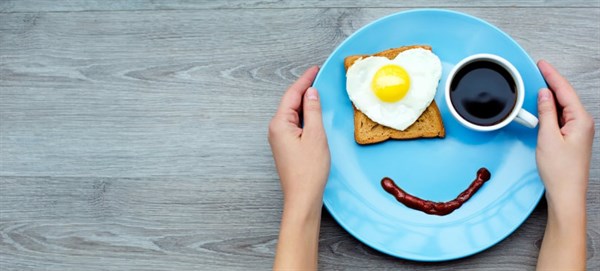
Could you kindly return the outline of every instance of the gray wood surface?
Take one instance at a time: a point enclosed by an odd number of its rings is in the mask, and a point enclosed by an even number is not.
[[[127,1],[115,0],[67,0],[63,1],[43,0],[3,0],[0,4],[0,12],[37,12],[58,11],[62,12],[69,11],[102,11],[135,10],[212,9],[261,9],[265,8],[274,9],[305,8],[397,8],[416,7],[421,8],[425,7],[442,8],[473,7],[579,7],[600,7],[600,1],[596,0],[503,0],[467,0],[463,1],[433,0],[396,1],[378,0],[338,0],[334,1],[308,0],[303,1],[293,0],[230,0],[225,1],[203,0],[180,0],[176,1],[164,0],[155,0],[151,1],[141,0],[131,0]]]
[[[284,90],[309,65],[322,63],[337,45],[357,29],[375,19],[411,7],[447,7],[488,20],[516,39],[534,59],[546,58],[568,77],[597,121],[600,117],[600,1],[410,1],[367,1],[58,1],[0,1],[0,270],[248,270],[271,268],[281,212],[281,197],[278,179],[266,138],[266,128]],[[350,236],[324,211],[321,232],[319,264],[322,269],[477,270],[533,270],[545,224],[546,208],[543,199],[529,219],[507,239],[479,254],[452,262],[424,263],[401,260],[377,252]],[[588,270],[600,270],[600,154],[596,138],[588,196]]]

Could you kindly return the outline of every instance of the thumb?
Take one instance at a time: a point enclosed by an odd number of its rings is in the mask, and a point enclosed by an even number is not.
[[[311,133],[317,133],[324,132],[322,117],[321,106],[318,91],[313,87],[309,87],[306,92],[304,96],[303,108],[304,132]]]
[[[539,133],[539,138],[542,142],[545,137],[550,136],[554,134],[560,134],[560,128],[558,123],[557,112],[554,98],[552,92],[546,88],[541,88],[538,94],[538,104],[539,126],[540,124]]]

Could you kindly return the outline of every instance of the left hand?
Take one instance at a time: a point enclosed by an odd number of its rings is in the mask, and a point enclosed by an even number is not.
[[[280,105],[269,126],[269,141],[279,175],[284,197],[284,203],[289,204],[310,204],[320,209],[324,188],[329,174],[330,164],[330,155],[325,132],[322,121],[321,107],[317,90],[311,86],[319,68],[315,66],[310,68],[287,90],[282,99]],[[301,127],[301,119],[303,119],[304,127]]]

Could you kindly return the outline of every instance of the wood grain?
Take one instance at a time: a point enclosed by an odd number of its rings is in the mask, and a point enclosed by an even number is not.
[[[314,5],[340,8],[302,8],[313,2],[233,2],[153,1],[88,1],[76,2],[4,1],[0,3],[0,197],[0,270],[199,270],[232,270],[267,269],[271,266],[279,225],[281,198],[277,176],[266,139],[266,128],[284,90],[307,66],[323,63],[332,50],[351,33],[372,20],[406,8],[354,8],[353,2],[320,2]],[[546,58],[570,79],[596,120],[600,119],[600,29],[598,1],[553,2],[531,1],[516,7],[494,7],[509,4],[486,1],[474,8],[459,7],[461,2],[435,1],[442,6],[450,6],[493,23],[515,38],[535,59]],[[496,246],[471,257],[446,263],[421,263],[401,260],[379,253],[351,237],[324,211],[319,258],[320,269],[522,270],[534,268],[547,214],[543,202],[517,231]],[[600,270],[600,171],[600,154],[596,138],[588,197],[588,269]],[[396,5],[373,2],[370,6]]]
[[[74,0],[62,1],[40,0],[5,0],[0,3],[0,12],[62,12],[85,11],[121,11],[144,10],[178,10],[207,9],[254,9],[325,8],[405,8],[409,7],[416,8],[449,8],[472,7],[482,8],[515,7],[523,8],[538,7],[600,7],[600,1],[594,0],[572,0],[568,1],[554,0],[508,0],[504,1],[490,0],[478,1],[474,0],[458,1],[436,0],[429,1],[425,0],[402,1],[366,0],[355,1],[349,0],[326,1],[314,0],[299,1],[293,0],[252,0],[248,1],[238,0],[215,1],[207,0],[192,1],[188,0],[171,1],[167,0],[155,0],[151,1],[137,0],[122,1],[116,0]]]

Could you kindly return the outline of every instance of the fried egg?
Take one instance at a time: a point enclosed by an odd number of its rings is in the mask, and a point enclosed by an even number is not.
[[[348,69],[346,85],[348,96],[356,108],[365,114],[372,120],[382,125],[399,130],[404,130],[414,123],[429,105],[434,98],[442,70],[441,62],[437,56],[428,50],[417,48],[404,51],[399,54],[392,60],[385,57],[372,56],[358,60]]]

